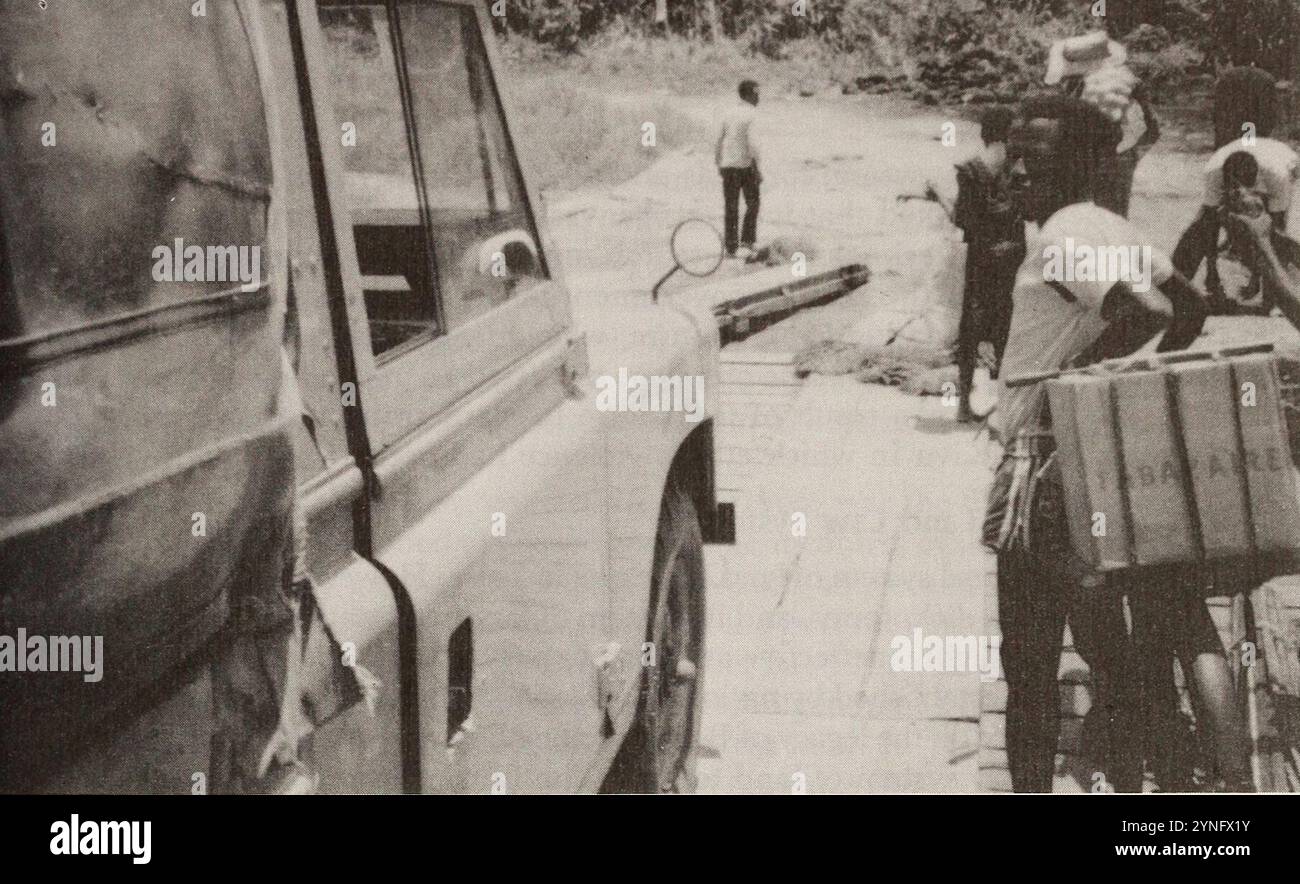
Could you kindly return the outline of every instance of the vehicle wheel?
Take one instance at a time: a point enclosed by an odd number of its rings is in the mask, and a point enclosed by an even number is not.
[[[653,649],[654,665],[643,667],[637,714],[607,780],[607,790],[645,793],[689,792],[694,790],[702,692],[704,613],[703,541],[696,510],[689,496],[673,482],[664,494],[657,529],[647,639]]]

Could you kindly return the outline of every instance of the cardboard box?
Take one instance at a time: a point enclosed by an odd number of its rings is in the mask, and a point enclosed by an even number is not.
[[[1145,565],[1233,558],[1300,550],[1300,506],[1275,357],[1252,355],[1204,359],[1182,354],[1178,363],[1109,365],[1092,373],[1068,373],[1046,381],[1072,544],[1083,560],[1100,572]]]
[[[1245,478],[1239,463],[1240,448],[1237,410],[1234,405],[1232,368],[1228,363],[1215,361],[1177,365],[1171,368],[1200,530],[1203,554],[1210,559],[1246,554],[1252,549],[1251,513]]]
[[[1290,447],[1282,417],[1277,370],[1273,359],[1265,357],[1250,357],[1232,361],[1236,387],[1234,391],[1241,434],[1242,454],[1249,495],[1256,549],[1263,553],[1291,550],[1300,546],[1300,504],[1297,500],[1295,474],[1290,455]]]
[[[1132,565],[1132,541],[1119,468],[1120,463],[1109,382],[1104,379],[1074,374],[1049,382],[1047,387],[1065,495],[1065,502],[1073,546],[1083,558],[1099,571],[1115,570]]]
[[[1200,552],[1191,510],[1193,504],[1167,383],[1169,375],[1160,371],[1141,371],[1110,377],[1114,400],[1133,538],[1134,562],[1141,565],[1195,561]]]

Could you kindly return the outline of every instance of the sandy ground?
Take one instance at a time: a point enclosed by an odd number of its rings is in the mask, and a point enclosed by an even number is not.
[[[701,790],[712,792],[964,792],[977,790],[981,673],[950,666],[938,673],[901,670],[894,652],[919,635],[981,639],[988,632],[982,595],[990,563],[975,539],[995,449],[987,439],[953,423],[951,406],[840,377],[794,380],[787,355],[809,342],[842,334],[876,301],[905,297],[923,278],[946,231],[937,208],[894,200],[901,190],[919,191],[927,177],[951,188],[952,165],[977,147],[976,127],[956,120],[956,147],[939,142],[946,116],[884,98],[768,102],[761,110],[766,161],[760,241],[783,235],[816,244],[821,261],[864,260],[874,273],[866,289],[831,305],[802,313],[726,351],[718,433],[720,494],[737,505],[738,544],[709,550],[709,590]],[[549,195],[551,226],[577,303],[648,288],[670,263],[667,240],[674,223],[692,215],[720,222],[720,188],[710,155],[691,151],[665,156],[642,175],[611,190]],[[1148,227],[1155,243],[1168,249],[1196,209],[1197,157],[1157,150],[1140,166],[1135,189],[1135,221]],[[1079,788],[1062,776],[1059,788]]]
[[[937,206],[918,202],[898,203],[895,198],[902,192],[920,193],[927,179],[935,181],[943,192],[956,193],[953,165],[979,149],[978,127],[972,123],[888,96],[858,96],[850,98],[772,99],[761,104],[759,124],[764,154],[760,243],[782,236],[811,247],[816,263],[864,260],[874,272],[871,286],[830,306],[801,314],[747,341],[745,347],[788,352],[819,338],[832,338],[861,316],[871,302],[901,298],[923,284],[944,237],[953,235]],[[580,299],[649,288],[672,263],[668,240],[677,221],[700,216],[721,229],[721,189],[710,150],[668,152],[642,174],[614,188],[544,195],[565,273]],[[1135,181],[1133,219],[1151,235],[1154,246],[1169,250],[1197,210],[1200,158],[1159,146],[1140,164]],[[706,120],[712,118],[720,102],[682,98],[680,109]],[[940,139],[946,124],[955,127],[955,141],[948,147]],[[696,283],[685,277],[668,285],[666,293]],[[718,277],[747,272],[727,262]],[[617,99],[634,105],[639,99],[626,96]],[[652,104],[646,104],[648,122],[653,122]]]

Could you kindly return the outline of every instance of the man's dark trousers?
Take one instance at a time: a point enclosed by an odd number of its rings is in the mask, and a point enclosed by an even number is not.
[[[742,168],[724,168],[720,170],[723,182],[725,246],[728,255],[734,254],[740,244],[752,248],[755,244],[760,200],[758,172],[754,166]],[[743,191],[746,209],[742,229],[738,232],[739,197]]]
[[[1061,695],[1058,680],[1064,626],[1068,619],[1075,647],[1091,671],[1104,744],[1090,747],[1107,760],[1109,784],[1117,791],[1142,791],[1142,749],[1149,698],[1143,692],[1143,669],[1164,667],[1164,680],[1172,688],[1172,659],[1156,644],[1143,638],[1152,632],[1145,622],[1156,614],[1143,607],[1133,613],[1143,621],[1134,629],[1136,640],[1128,638],[1119,589],[1130,585],[1108,580],[1106,587],[1083,587],[1058,553],[1068,541],[1062,517],[1035,526],[1050,552],[1042,556],[1020,549],[998,553],[998,610],[1002,639],[999,656],[1008,687],[1005,742],[1013,789],[1017,792],[1051,792],[1059,740]],[[1154,691],[1164,682],[1150,679]]]

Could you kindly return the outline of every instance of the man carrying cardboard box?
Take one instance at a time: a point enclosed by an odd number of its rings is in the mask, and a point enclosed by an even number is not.
[[[1043,383],[1009,387],[1004,380],[996,416],[1006,449],[990,490],[983,541],[998,553],[998,592],[1002,663],[1008,684],[1006,745],[1013,786],[1017,791],[1051,791],[1059,726],[1058,669],[1067,614],[1077,646],[1090,666],[1105,721],[1109,785],[1124,791],[1141,789],[1143,724],[1152,690],[1162,690],[1152,658],[1168,663],[1170,644],[1197,661],[1195,675],[1210,694],[1232,697],[1226,659],[1202,603],[1172,574],[1141,574],[1142,584],[1104,580],[1083,565],[1071,548]],[[1183,349],[1198,336],[1206,314],[1203,298],[1127,220],[1094,204],[1093,197],[1122,133],[1097,107],[1072,96],[1055,94],[1028,98],[1012,133],[1010,163],[1028,218],[1042,226],[1015,281],[1011,330],[1003,365],[1004,379],[1039,374],[1131,353],[1163,329],[1162,350]],[[1215,732],[1231,732],[1231,704],[1208,709]],[[1229,779],[1243,778],[1245,753],[1232,751],[1224,766]],[[1132,598],[1133,640],[1128,637],[1123,595]],[[1164,670],[1165,702],[1172,694],[1171,665]],[[1134,256],[1130,262],[1097,259],[1121,254]]]

